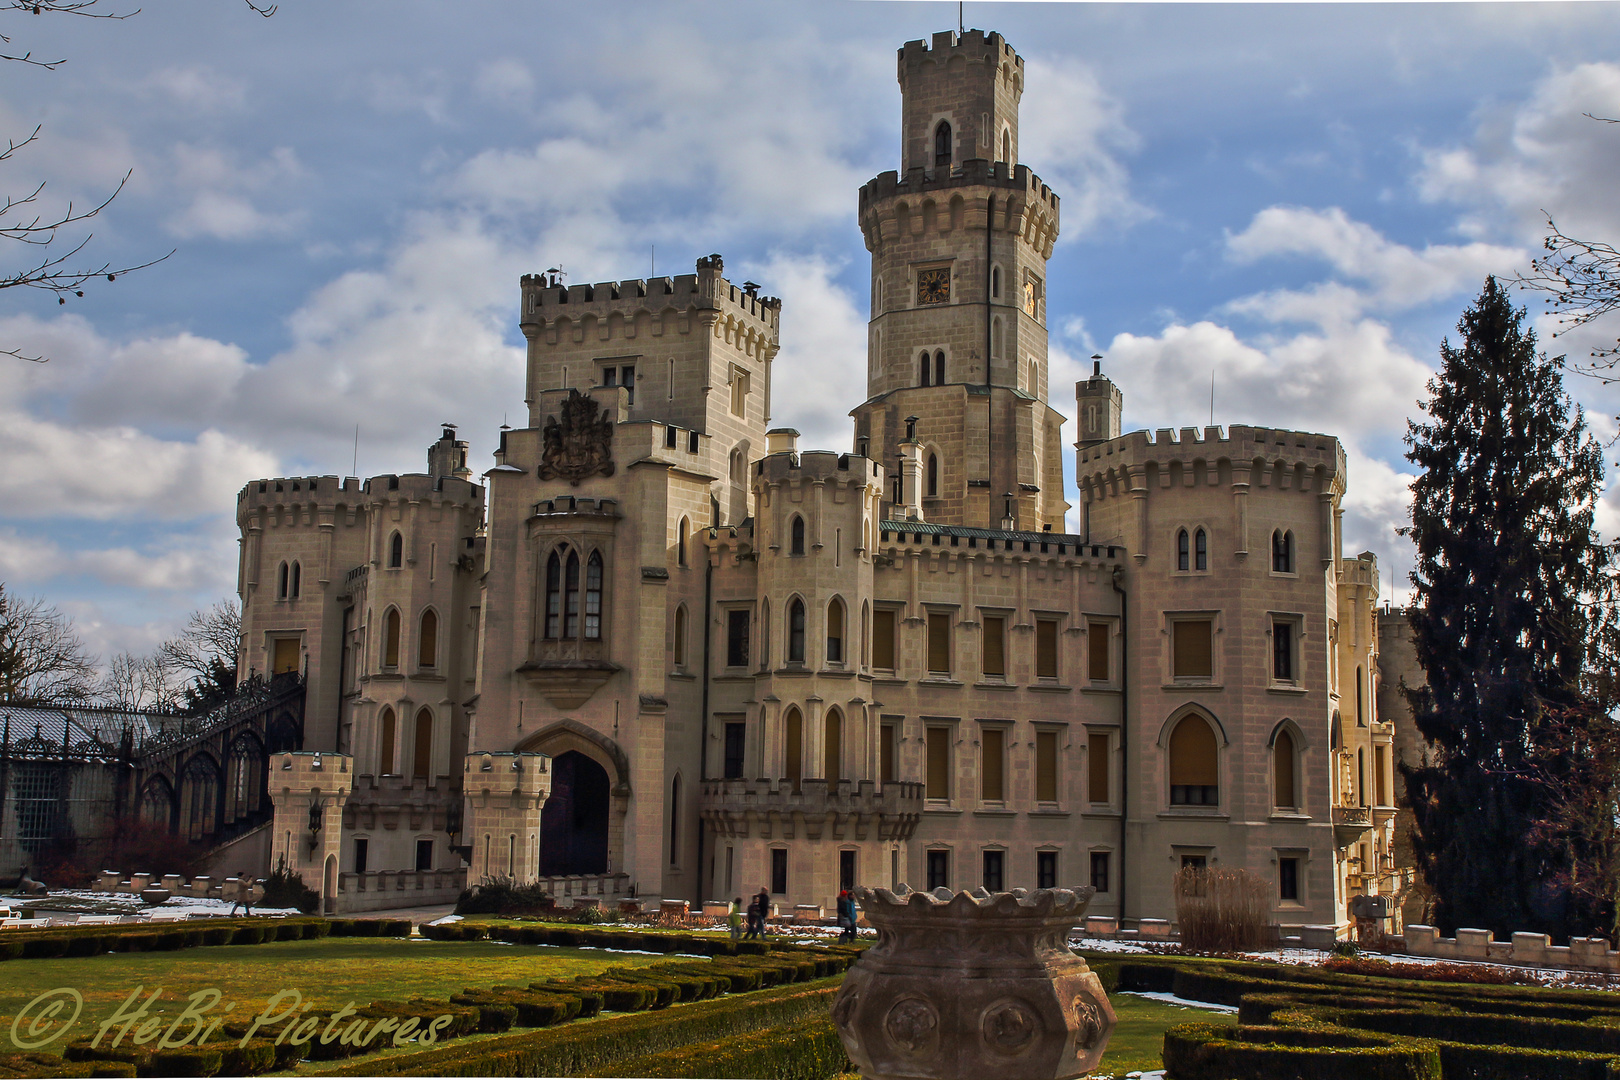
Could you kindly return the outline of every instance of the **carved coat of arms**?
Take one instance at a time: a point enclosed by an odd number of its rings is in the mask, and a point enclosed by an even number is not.
[[[540,480],[568,479],[572,486],[577,486],[583,478],[593,475],[613,476],[616,467],[611,454],[613,423],[592,398],[572,388],[568,397],[563,403],[560,416],[550,416],[543,429],[543,451],[538,473]]]

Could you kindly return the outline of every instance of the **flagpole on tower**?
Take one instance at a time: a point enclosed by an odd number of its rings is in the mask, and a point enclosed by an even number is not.
[[[959,0],[959,36],[965,34],[965,23],[963,15],[963,0]]]

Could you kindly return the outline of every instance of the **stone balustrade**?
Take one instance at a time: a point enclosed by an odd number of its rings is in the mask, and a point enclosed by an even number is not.
[[[1459,927],[1455,937],[1442,937],[1434,926],[1408,925],[1401,943],[1409,955],[1441,959],[1492,962],[1527,966],[1620,973],[1620,951],[1610,949],[1608,939],[1572,937],[1568,946],[1553,946],[1549,935],[1533,932],[1515,932],[1507,942],[1493,941],[1488,930]]]
[[[539,882],[551,898],[562,906],[569,906],[563,902],[576,897],[611,897],[616,900],[628,891],[629,877],[624,872],[614,874],[554,876],[538,878]]]
[[[924,785],[917,782],[888,782],[805,779],[798,782],[770,779],[705,780],[700,801],[701,816],[719,835],[735,839],[759,838],[856,840],[908,840],[921,820],[924,801]]]
[[[237,893],[238,878],[232,877],[220,881],[206,875],[199,875],[187,881],[183,876],[174,874],[158,875],[147,873],[130,874],[126,879],[119,871],[103,870],[91,886],[93,892],[113,894],[138,894],[145,889],[156,886],[166,890],[175,898],[235,900]],[[263,881],[259,880],[254,883],[253,902],[259,903],[264,893]]]
[[[454,902],[465,887],[465,870],[419,870],[346,872],[338,874],[338,890],[341,911],[357,912]]]

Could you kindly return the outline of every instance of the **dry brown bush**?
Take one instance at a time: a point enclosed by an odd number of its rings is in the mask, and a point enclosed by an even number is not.
[[[1185,867],[1175,875],[1174,894],[1182,947],[1188,951],[1211,952],[1235,952],[1267,948],[1269,942],[1271,884],[1267,880],[1246,870]]]

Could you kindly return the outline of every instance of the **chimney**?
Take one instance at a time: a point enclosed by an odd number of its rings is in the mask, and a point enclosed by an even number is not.
[[[798,449],[797,443],[800,434],[796,429],[788,428],[777,428],[767,431],[767,454],[788,453],[797,453]]]

